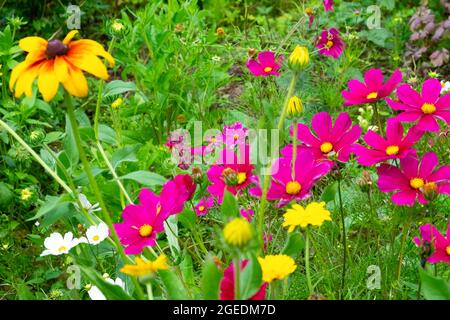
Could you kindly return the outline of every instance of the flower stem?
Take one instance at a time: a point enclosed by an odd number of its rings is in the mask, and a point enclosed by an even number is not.
[[[310,229],[306,228],[305,233],[305,248],[304,252],[305,264],[305,268],[307,283],[308,288],[309,292],[309,296],[313,294],[313,288],[311,279],[310,270],[309,256],[310,252],[309,248],[310,246],[309,234],[309,230]]]
[[[240,292],[240,261],[239,254],[236,254],[236,257],[234,261],[235,275],[235,299],[233,300],[239,300],[241,299]]]
[[[341,187],[341,179],[338,179],[338,191],[339,205],[341,218],[342,228],[342,233],[343,255],[343,266],[341,280],[341,289],[339,295],[340,299],[344,298],[343,297],[345,286],[346,269],[347,261],[347,240],[345,222],[345,216],[343,208],[342,196]]]
[[[379,112],[378,111],[378,106],[375,102],[374,106],[373,111],[374,109],[374,115],[376,119],[379,129],[380,134],[382,134],[384,130],[382,126],[382,124]]]
[[[46,171],[55,179],[57,183],[59,183],[64,190],[70,194],[72,194],[72,191],[70,187],[58,176],[56,172],[49,167],[42,159],[24,140],[7,124],[4,121],[0,120],[0,125],[18,141]]]
[[[402,266],[403,262],[404,250],[406,239],[409,232],[409,222],[408,222],[406,223],[405,223],[401,240],[400,248],[398,265],[397,270],[396,281],[397,279],[397,284],[399,284],[400,280]]]
[[[148,298],[148,300],[154,300],[153,292],[152,287],[152,285],[149,281],[146,285],[147,292]]]
[[[79,156],[90,185],[99,204],[101,209],[102,209],[103,219],[108,226],[112,236],[113,241],[123,261],[127,261],[127,257],[124,252],[123,248],[120,243],[118,236],[114,227],[106,206],[96,181],[93,175],[88,161],[82,145],[79,129],[71,98],[69,94],[65,91],[65,103],[74,138],[79,154]],[[137,294],[140,299],[144,299],[145,297],[141,287],[136,279],[132,277],[136,290]]]

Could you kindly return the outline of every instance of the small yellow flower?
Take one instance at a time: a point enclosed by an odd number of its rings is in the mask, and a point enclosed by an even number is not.
[[[302,112],[303,108],[302,102],[300,98],[296,96],[293,96],[289,99],[287,113],[290,115],[296,116],[300,116]]]
[[[111,27],[114,32],[120,32],[124,30],[125,28],[125,27],[119,20],[115,20],[112,24]]]
[[[252,236],[252,232],[251,227],[248,221],[244,218],[236,218],[231,221],[227,223],[223,231],[224,237],[226,242],[232,246],[241,247],[245,245],[250,241]]]
[[[262,280],[269,283],[275,280],[281,280],[285,278],[295,271],[297,267],[294,260],[289,256],[282,254],[277,255],[267,255],[265,258],[259,257],[258,258],[262,271]]]
[[[289,62],[292,67],[297,68],[301,68],[305,66],[309,63],[309,52],[307,48],[302,46],[297,45],[291,54],[289,58]]]
[[[300,205],[294,204],[291,209],[288,209],[284,216],[284,220],[283,227],[289,227],[288,232],[291,232],[298,226],[305,228],[309,225],[316,226],[321,226],[324,221],[331,221],[330,212],[325,209],[325,202],[318,203],[313,201],[304,208]]]
[[[222,27],[218,27],[216,30],[216,34],[219,36],[221,36],[225,35],[225,32],[223,28]]]
[[[155,273],[160,270],[167,270],[168,268],[167,262],[167,258],[163,253],[154,261],[144,261],[142,258],[138,257],[135,258],[135,265],[131,265],[127,264],[119,270],[123,273],[133,276],[142,276]]]
[[[21,200],[26,201],[30,199],[32,195],[32,192],[27,188],[21,190]]]
[[[111,105],[111,106],[113,109],[117,109],[121,106],[123,105],[123,101],[122,97],[120,97],[116,99]]]

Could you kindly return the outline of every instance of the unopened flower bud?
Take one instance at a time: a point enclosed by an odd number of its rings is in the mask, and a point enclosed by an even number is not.
[[[309,52],[307,48],[302,46],[297,45],[291,54],[289,58],[289,65],[293,68],[298,70],[308,65],[309,61]]]

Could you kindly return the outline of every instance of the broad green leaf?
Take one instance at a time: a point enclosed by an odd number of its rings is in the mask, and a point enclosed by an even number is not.
[[[183,258],[181,262],[180,267],[184,280],[185,283],[190,287],[194,287],[195,284],[194,271],[193,263],[192,258],[186,249],[183,254]]]
[[[111,157],[111,163],[114,169],[116,169],[121,163],[126,162],[137,162],[138,160],[135,153],[139,147],[139,145],[130,145],[122,148],[116,151]]]
[[[226,190],[224,192],[224,196],[221,208],[223,219],[227,220],[226,219],[239,216],[239,213],[238,204],[235,196]]]
[[[196,215],[193,211],[189,209],[185,209],[183,212],[177,215],[178,216],[178,220],[184,227],[188,229],[191,229],[195,228],[196,224]]]
[[[262,284],[262,272],[261,267],[257,259],[255,254],[252,254],[245,267],[241,272],[240,277],[240,287],[241,299],[247,300],[248,299],[256,294],[260,288]]]
[[[166,289],[168,294],[168,298],[174,300],[183,300],[188,299],[188,295],[185,288],[175,272],[171,270],[159,270],[158,273]]]
[[[99,139],[101,141],[111,145],[115,145],[117,144],[117,140],[116,133],[111,127],[101,124],[100,124],[98,129]]]
[[[283,254],[288,255],[294,257],[298,255],[300,251],[304,250],[304,244],[305,246],[304,240],[301,234],[299,233],[293,232],[288,234],[288,238],[285,246],[282,251]]]
[[[127,82],[120,80],[113,80],[106,85],[104,90],[103,97],[106,97],[118,95],[127,92],[132,91],[136,91],[136,85],[132,82]]]
[[[45,201],[40,208],[36,214],[31,218],[27,219],[27,221],[30,221],[35,220],[47,214],[52,211],[57,209],[57,208],[65,203],[67,203],[67,199],[61,196],[61,197],[52,196],[48,195],[47,197],[46,195]]]
[[[91,268],[84,266],[78,266],[87,279],[94,285],[98,287],[99,289],[105,296],[109,300],[132,300],[132,297],[125,292],[120,286],[109,283],[95,270]]]
[[[165,178],[158,174],[152,172],[144,171],[135,171],[120,177],[120,179],[125,180],[133,180],[145,186],[149,187],[160,186],[164,184],[167,180]]]
[[[0,183],[0,208],[5,208],[13,201],[14,195],[7,185],[5,183],[1,182]]]
[[[219,288],[220,282],[223,276],[223,272],[219,270],[217,266],[214,261],[213,256],[209,255],[206,259],[203,265],[201,284],[201,288],[203,296],[203,299],[208,300],[217,300],[219,297]]]
[[[450,285],[444,279],[435,277],[431,275],[424,269],[420,268],[419,272],[421,281],[421,292],[425,299],[430,300],[450,300]]]
[[[51,225],[57,221],[62,218],[67,218],[77,213],[77,212],[72,203],[68,202],[61,202],[63,203],[58,203],[54,208],[46,213],[40,225],[43,228],[47,227]]]
[[[321,201],[323,201],[327,203],[330,202],[334,201],[338,192],[338,182],[336,181],[326,187],[323,192],[321,196]]]
[[[177,217],[176,215],[172,215],[164,221],[164,225],[169,246],[173,256],[176,257],[180,252],[180,247],[178,241],[178,226],[177,221],[178,223]]]

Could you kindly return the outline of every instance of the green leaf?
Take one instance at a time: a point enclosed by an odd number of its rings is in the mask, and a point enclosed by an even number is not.
[[[45,201],[36,214],[31,218],[27,219],[27,221],[30,221],[35,220],[50,213],[51,211],[55,211],[56,210],[61,206],[65,204],[67,204],[67,200],[65,197],[61,196],[62,197],[51,196],[47,195],[49,196],[46,196]]]
[[[135,171],[120,177],[120,179],[125,180],[133,180],[145,186],[149,187],[160,186],[164,184],[167,180],[165,178],[158,174],[152,172],[144,171]]]
[[[178,220],[184,227],[188,229],[191,229],[195,228],[196,224],[196,215],[193,211],[189,209],[185,209],[183,212],[177,215],[178,216]]]
[[[393,10],[395,7],[395,0],[380,0],[379,4],[381,8],[382,7],[386,8],[389,11]]]
[[[104,90],[103,97],[107,97],[114,96],[127,92],[132,91],[136,91],[136,85],[132,82],[127,82],[120,80],[113,80],[106,85]]]
[[[178,226],[177,221],[178,223],[177,217],[176,215],[172,215],[164,221],[164,225],[166,232],[166,234],[170,249],[174,257],[178,255],[181,252],[180,247],[178,241]]]
[[[338,192],[338,182],[336,181],[326,187],[323,192],[321,196],[321,201],[323,201],[327,203],[330,202],[334,201],[336,196]]]
[[[194,269],[193,264],[192,258],[187,251],[186,249],[183,254],[183,258],[181,262],[180,267],[183,277],[185,283],[190,287],[194,287],[195,285]]]
[[[99,124],[98,130],[99,140],[108,144],[112,145],[116,145],[117,143],[117,139],[115,130],[110,127],[103,124]]]
[[[61,202],[63,203],[58,203],[54,208],[46,213],[44,217],[40,226],[43,228],[50,226],[58,220],[64,217],[65,218],[72,216],[77,213],[77,212],[72,203],[68,202]]]
[[[177,300],[184,300],[188,299],[188,296],[186,290],[181,281],[176,274],[176,273],[171,270],[159,270],[158,273],[167,291],[168,295],[168,299]]]
[[[225,219],[239,216],[239,213],[238,204],[235,196],[226,190],[224,192],[224,196],[221,208],[223,219]]]
[[[300,233],[292,232],[293,233],[288,233],[288,238],[285,246],[282,251],[282,253],[293,257],[298,255],[300,251],[304,250],[304,244],[305,246],[304,240],[301,234]]]
[[[14,196],[14,195],[7,185],[5,183],[1,182],[0,183],[0,208],[5,208],[10,204],[12,203]]]
[[[114,153],[111,158],[111,163],[114,169],[116,169],[121,163],[126,162],[137,162],[138,160],[135,153],[139,147],[139,145],[130,145],[124,147],[120,149],[115,152]]]
[[[388,30],[384,28],[379,28],[377,29],[372,29],[367,31],[365,30],[360,32],[359,35],[366,38],[370,41],[381,47],[386,48],[390,47],[387,41],[392,35],[392,33]]]
[[[68,118],[68,116],[66,116],[66,136],[63,143],[64,147],[64,149],[72,167],[76,167],[79,161],[79,154],[73,134],[70,122]]]
[[[104,280],[104,278],[95,270],[91,268],[84,266],[78,266],[87,279],[93,284],[99,288],[99,289],[105,296],[109,300],[132,300],[132,297],[125,292],[120,286],[112,284]]]
[[[219,270],[214,261],[213,257],[210,254],[206,259],[203,266],[201,284],[201,288],[204,300],[217,300],[219,297],[219,288],[220,282],[223,276],[223,272]]]
[[[419,272],[421,281],[421,292],[425,299],[430,300],[450,300],[450,286],[444,279],[435,277],[431,275],[424,269],[420,268]]]
[[[259,290],[261,286],[262,282],[262,272],[261,267],[259,263],[255,254],[252,254],[245,268],[241,271],[240,282],[240,289],[241,299],[247,300],[256,294]]]

